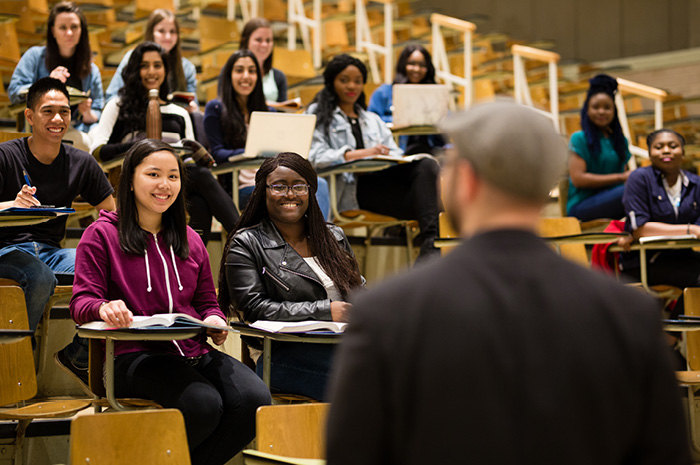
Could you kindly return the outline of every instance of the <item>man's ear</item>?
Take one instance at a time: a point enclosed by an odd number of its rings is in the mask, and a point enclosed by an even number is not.
[[[462,204],[464,204],[474,200],[481,190],[481,181],[477,175],[475,170],[469,161],[458,164],[457,183],[459,187]]]
[[[28,108],[27,107],[24,111],[24,115],[26,120],[30,126],[33,126],[33,120],[34,112],[32,109]]]

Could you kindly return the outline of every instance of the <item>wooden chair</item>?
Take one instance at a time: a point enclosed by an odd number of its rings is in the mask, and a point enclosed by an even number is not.
[[[687,371],[680,371],[676,372],[678,382],[683,386],[687,387],[687,401],[690,442],[695,456],[700,456],[700,431],[698,428],[698,419],[696,413],[696,392],[700,387],[700,332],[696,331],[689,331],[684,334],[686,349]],[[700,288],[686,288],[684,291],[684,313],[687,315],[700,316]]]
[[[37,391],[37,385],[30,337],[27,337],[17,342],[5,344],[0,344],[0,405],[6,406],[0,409],[0,420],[17,420],[15,451],[14,461],[15,465],[21,464],[23,460],[23,442],[26,430],[31,421],[36,418],[45,418],[68,417],[91,405],[90,400],[61,400],[41,402],[15,407],[7,406],[13,404],[23,404],[34,397]],[[29,329],[27,313],[23,290],[17,286],[5,286],[0,289],[0,329]]]
[[[179,410],[171,409],[110,413],[99,415],[82,415],[71,422],[70,445],[70,464],[75,465],[93,464],[108,465],[126,464],[173,465],[190,465],[190,459],[184,420]]]
[[[540,218],[538,225],[538,234],[542,237],[552,237],[579,234],[581,233],[581,227],[578,219],[571,217],[564,217],[562,218],[556,217],[554,218]],[[561,255],[575,262],[587,267],[589,266],[589,260],[584,244],[579,243],[577,244],[561,244],[558,248]]]
[[[256,416],[256,434],[257,452],[290,458],[323,459],[325,452],[325,427],[329,404],[321,403],[311,404],[288,405],[278,406],[267,406],[258,408]],[[254,451],[247,450],[243,452],[247,463],[249,458],[261,456]]]

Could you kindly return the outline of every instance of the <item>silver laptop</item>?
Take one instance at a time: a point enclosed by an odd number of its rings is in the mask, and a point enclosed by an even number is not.
[[[272,112],[251,112],[245,149],[243,154],[231,156],[228,161],[233,162],[248,158],[259,158],[272,157],[281,152],[294,152],[305,158],[308,158],[314,130],[316,123],[316,115],[278,113]]]
[[[393,128],[404,128],[418,126],[435,126],[448,114],[449,104],[449,90],[447,86],[439,84],[396,84],[392,86],[393,92]]]

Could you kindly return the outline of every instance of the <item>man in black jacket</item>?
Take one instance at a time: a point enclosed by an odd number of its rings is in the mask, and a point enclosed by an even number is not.
[[[354,307],[338,358],[332,386],[327,450],[329,464],[557,464],[690,464],[689,449],[681,405],[660,322],[660,309],[650,297],[562,259],[533,233],[549,190],[564,170],[566,145],[548,120],[525,107],[503,101],[477,106],[447,122],[445,128],[456,144],[443,176],[444,207],[465,242],[442,260],[398,278],[359,298]]]

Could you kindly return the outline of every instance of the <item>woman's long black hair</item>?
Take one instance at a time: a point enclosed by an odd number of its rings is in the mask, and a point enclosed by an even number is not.
[[[264,161],[255,177],[255,188],[247,205],[237,225],[229,234],[221,262],[219,280],[219,303],[225,313],[232,315],[231,299],[226,274],[226,263],[233,238],[238,230],[258,224],[264,219],[269,219],[266,203],[267,187],[267,176],[280,166],[287,167],[299,174],[310,185],[308,207],[305,217],[310,251],[319,261],[321,266],[335,284],[339,292],[345,298],[351,290],[361,285],[361,277],[356,259],[339,245],[333,234],[328,228],[315,196],[317,188],[317,175],[310,163],[296,153],[284,152]],[[236,309],[241,320],[243,319],[241,309]]]
[[[354,66],[358,68],[362,75],[363,79],[363,84],[367,82],[367,69],[363,63],[358,59],[346,54],[342,54],[333,58],[327,66],[323,73],[324,81],[324,87],[314,98],[313,103],[318,104],[314,111],[317,116],[316,127],[321,127],[326,137],[329,137],[329,127],[333,118],[333,114],[339,103],[339,98],[335,90],[334,83],[336,77],[349,66]],[[359,108],[366,109],[366,98],[363,90],[355,103],[355,108],[359,113]]]
[[[80,21],[81,29],[81,34],[73,56],[75,65],[75,69],[69,69],[71,74],[75,73],[80,79],[86,78],[91,72],[92,56],[89,39],[88,25],[84,13],[74,2],[62,1],[53,6],[48,17],[46,43],[46,49],[45,64],[48,71],[50,72],[58,66],[61,60],[61,57],[57,42],[53,34],[52,28],[55,24],[57,15],[61,13],[73,13],[77,15]]]
[[[597,158],[601,151],[600,130],[590,119],[587,114],[590,100],[593,96],[602,93],[607,95],[612,99],[614,108],[614,114],[613,119],[609,126],[614,149],[622,163],[626,159],[627,145],[618,117],[617,108],[615,104],[615,94],[617,91],[617,80],[603,73],[592,78],[589,82],[590,86],[587,95],[586,99],[580,113],[581,127],[584,133],[589,151],[593,158]]]
[[[418,51],[422,54],[425,60],[427,69],[424,77],[420,83],[423,84],[435,84],[435,68],[433,64],[431,56],[427,49],[419,44],[409,44],[404,48],[399,57],[397,63],[395,77],[393,83],[396,84],[400,84],[409,83],[409,82],[406,72],[406,67],[409,57],[413,52]]]
[[[169,151],[177,161],[181,183],[181,188],[174,202],[162,215],[162,223],[163,239],[167,247],[172,246],[174,253],[184,261],[189,254],[186,225],[185,194],[186,170],[183,162],[174,152],[171,146],[163,141],[151,139],[143,139],[134,144],[128,151],[124,160],[118,186],[118,230],[121,249],[126,253],[143,255],[146,251],[149,233],[145,231],[139,226],[137,209],[134,192],[132,188],[135,169],[147,156],[159,151]]]
[[[144,131],[146,127],[146,115],[148,103],[148,92],[142,81],[140,74],[141,63],[144,53],[154,51],[159,53],[163,62],[165,73],[165,78],[159,90],[159,95],[162,100],[166,100],[169,92],[168,77],[168,56],[160,46],[153,42],[143,42],[135,48],[122,72],[124,86],[117,92],[120,99],[118,121],[122,121],[126,129],[125,133],[130,133],[136,131]]]
[[[242,58],[248,57],[252,59],[256,67],[257,81],[252,93],[248,96],[247,105],[248,114],[254,111],[268,111],[262,86],[262,76],[260,66],[251,50],[240,50],[231,55],[222,69],[219,78],[218,94],[223,106],[221,121],[221,129],[227,144],[231,149],[244,148],[247,135],[246,123],[244,117],[244,113],[240,107],[232,81],[232,71],[236,62]]]
[[[154,30],[158,23],[164,20],[173,20],[178,39],[175,45],[168,54],[170,66],[169,74],[169,90],[173,91],[177,90],[182,91],[187,91],[187,83],[182,64],[181,39],[179,23],[174,13],[166,9],[158,8],[151,13],[147,22],[144,41],[155,42],[154,37]]]

